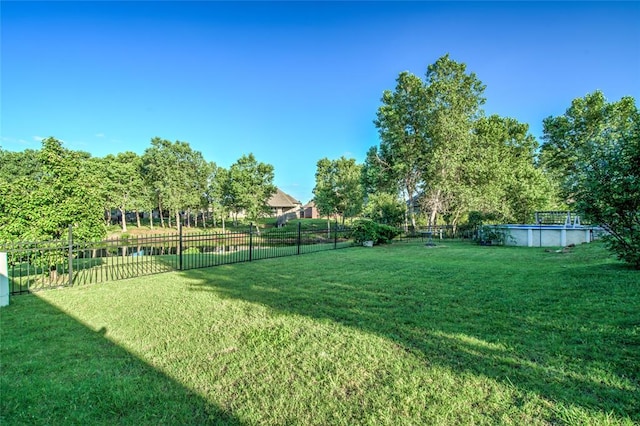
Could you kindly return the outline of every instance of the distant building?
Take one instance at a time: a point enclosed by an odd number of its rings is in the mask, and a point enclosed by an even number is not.
[[[267,204],[271,209],[271,217],[279,217],[285,215],[290,218],[297,218],[302,217],[302,203],[278,188],[275,194],[268,200]]]
[[[310,202],[303,206],[303,210],[302,215],[303,218],[308,218],[315,219],[320,218],[320,216],[317,208],[314,201],[312,199]]]
[[[304,217],[303,212],[302,203],[283,191],[277,188],[276,193],[272,195],[267,202],[267,206],[269,209],[268,217],[278,218],[278,226],[285,224],[288,220],[300,218]],[[229,217],[245,218],[246,214],[244,210],[242,210],[236,213],[230,213]]]

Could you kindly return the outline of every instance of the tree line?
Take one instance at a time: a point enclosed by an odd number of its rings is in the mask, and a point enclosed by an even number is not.
[[[544,119],[542,145],[529,132],[529,126],[514,119],[497,115],[486,116],[483,110],[485,84],[463,64],[445,55],[427,67],[424,79],[409,72],[399,73],[394,90],[384,90],[374,122],[379,134],[379,145],[370,147],[362,164],[351,158],[319,159],[315,174],[314,201],[321,215],[328,217],[367,217],[384,224],[415,229],[420,225],[499,223],[531,223],[534,211],[571,209],[610,232],[609,244],[621,257],[640,268],[640,148],[639,111],[632,97],[609,103],[599,90],[574,100],[563,115]],[[141,156],[129,151],[97,159],[84,152],[67,150],[56,138],[47,138],[39,151],[10,152],[0,149],[0,240],[60,238],[70,224],[75,226],[78,237],[99,238],[104,235],[106,212],[119,209],[124,229],[126,212],[170,211],[167,226],[180,220],[180,213],[212,211],[214,218],[236,217],[242,210],[252,221],[264,214],[267,201],[276,190],[273,184],[273,166],[258,162],[252,154],[245,155],[227,169],[207,161],[187,143],[154,138]],[[165,215],[160,215],[160,226],[165,226]]]
[[[51,137],[42,141],[42,149],[11,152],[0,149],[0,241],[60,239],[64,237],[69,225],[74,226],[74,234],[78,239],[103,239],[113,211],[118,211],[123,231],[126,231],[126,216],[129,211],[135,213],[139,227],[141,213],[147,213],[152,229],[154,225],[153,210],[160,212],[159,225],[163,227],[177,224],[184,212],[197,221],[198,213],[212,212],[214,221],[219,218],[224,226],[225,218],[231,216],[236,220],[240,212],[253,221],[267,210],[267,201],[276,191],[273,166],[257,161],[253,154],[244,155],[227,169],[205,160],[200,152],[192,149],[187,142],[173,142],[156,137],[141,156],[131,151],[103,157],[93,157],[86,152],[69,150],[57,139]],[[162,212],[169,212],[167,218]]]
[[[395,90],[384,90],[374,123],[379,132],[380,144],[370,148],[361,167],[359,184],[368,206],[367,214],[383,218],[385,211],[392,215],[394,221],[403,220],[398,213],[405,204],[409,226],[415,229],[417,215],[426,216],[426,226],[446,223],[455,226],[467,220],[470,212],[480,212],[495,222],[526,222],[536,210],[557,208],[560,204],[552,181],[538,165],[536,154],[538,145],[534,137],[528,133],[528,125],[496,115],[485,117],[481,108],[485,101],[483,94],[485,87],[475,74],[467,72],[465,64],[454,62],[447,54],[429,66],[424,80],[408,72],[403,72],[397,77]],[[326,190],[320,185],[316,194],[316,202],[320,198],[323,210],[328,210],[322,201],[338,191]],[[354,165],[347,165],[342,158],[333,166],[345,170]],[[327,159],[317,169],[325,168]]]
[[[483,110],[485,86],[473,72],[468,72],[464,63],[455,62],[446,54],[428,67],[424,79],[409,72],[399,73],[394,90],[384,90],[374,123],[379,133],[379,144],[370,148],[362,165],[343,157],[337,160],[323,159],[317,163],[315,200],[321,213],[327,215],[363,215],[387,224],[400,225],[404,220],[408,228],[417,228],[417,217],[423,218],[423,227],[444,223],[455,227],[462,223],[532,223],[534,212],[544,210],[575,210],[586,220],[603,227],[609,232],[606,240],[619,257],[640,268],[640,146],[639,113],[634,98],[626,97],[610,104],[599,90],[575,100],[563,115],[543,120],[543,144],[539,144],[529,132],[528,125],[512,118],[495,115],[486,116]]]

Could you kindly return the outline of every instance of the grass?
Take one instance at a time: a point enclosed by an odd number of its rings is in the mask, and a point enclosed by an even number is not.
[[[417,242],[367,248],[357,248],[172,273],[103,284],[47,291],[13,298],[11,306],[1,309],[0,424],[311,424],[316,425],[407,424],[636,424],[640,422],[640,275],[612,258],[599,243],[580,246],[565,254],[535,248],[480,247],[458,242],[444,242],[431,249]]]

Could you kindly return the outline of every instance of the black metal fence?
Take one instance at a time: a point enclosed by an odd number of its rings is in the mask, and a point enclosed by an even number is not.
[[[314,230],[302,229],[299,223],[296,230],[276,229],[258,231],[252,226],[243,231],[223,232],[183,233],[181,228],[178,233],[160,235],[130,236],[96,242],[75,242],[70,229],[68,240],[21,242],[0,246],[0,252],[7,252],[10,294],[15,295],[44,289],[104,282],[179,270],[187,270],[248,261],[309,253],[319,251],[349,247],[353,245],[349,229],[334,224],[330,229]]]
[[[456,227],[449,225],[436,225],[434,226],[421,227],[414,230],[400,230],[400,235],[393,240],[396,241],[413,241],[417,240],[422,241],[429,239],[435,240],[466,239],[474,238],[475,229]]]

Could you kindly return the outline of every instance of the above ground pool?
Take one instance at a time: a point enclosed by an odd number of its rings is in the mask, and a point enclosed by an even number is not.
[[[512,224],[506,225],[496,225],[494,229],[505,234],[504,244],[512,246],[543,247],[565,247],[569,245],[574,245],[591,242],[599,237],[603,232],[602,228],[593,226],[573,225],[550,225],[524,224],[520,225]]]

